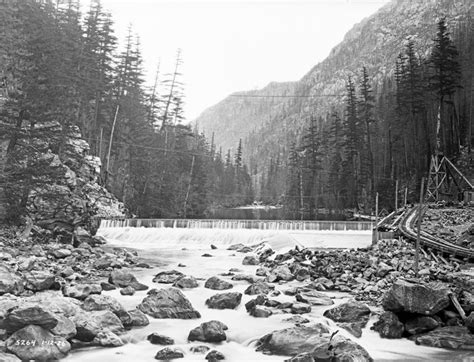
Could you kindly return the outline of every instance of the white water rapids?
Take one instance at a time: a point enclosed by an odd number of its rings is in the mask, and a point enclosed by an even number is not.
[[[246,312],[244,304],[255,296],[243,295],[241,304],[234,310],[220,310],[210,309],[204,304],[207,298],[222,291],[217,291],[204,288],[204,283],[207,278],[227,271],[231,268],[241,269],[242,273],[255,275],[257,266],[241,265],[244,254],[226,250],[229,245],[239,243],[250,245],[265,239],[275,250],[285,251],[297,245],[320,248],[337,247],[364,247],[371,243],[371,231],[334,231],[288,232],[269,230],[242,230],[145,228],[109,227],[99,229],[99,234],[105,237],[112,246],[135,248],[145,260],[153,265],[161,265],[150,269],[139,269],[132,271],[140,281],[153,288],[166,288],[170,285],[152,283],[152,277],[160,271],[175,269],[199,279],[200,287],[182,291],[201,314],[201,318],[190,320],[168,319],[156,319],[149,317],[150,325],[129,331],[121,337],[127,342],[124,346],[116,348],[89,348],[75,351],[65,360],[85,362],[91,361],[104,362],[112,361],[117,362],[154,361],[154,354],[165,346],[154,345],[147,341],[146,336],[154,332],[168,336],[175,340],[175,347],[180,348],[186,356],[181,361],[203,361],[206,354],[193,354],[190,350],[191,346],[206,345],[223,353],[228,361],[240,362],[247,361],[283,361],[289,357],[265,355],[255,351],[255,341],[262,336],[274,330],[292,327],[293,324],[282,321],[292,316],[287,314],[275,314],[265,319],[252,317]],[[339,333],[355,340],[366,349],[376,361],[474,361],[469,352],[447,351],[441,349],[418,346],[406,339],[395,340],[381,339],[376,332],[370,330],[373,319],[364,330],[361,338],[357,339],[341,328]],[[216,319],[228,325],[227,341],[217,344],[209,344],[198,342],[186,342],[189,331],[204,322]],[[127,310],[135,308],[146,295],[146,291],[139,291],[133,296],[122,296],[118,290],[102,292],[117,298]],[[320,321],[338,329],[332,321],[322,316],[324,311],[335,306],[312,307],[312,313],[302,315],[313,322]],[[243,292],[249,284],[244,281],[232,281],[225,277],[220,278],[231,281],[234,286],[230,291]],[[340,293],[327,293],[334,298],[335,305],[347,300],[348,295]],[[297,281],[276,286],[280,291],[304,284]],[[282,295],[271,298],[281,301],[294,301],[294,297]],[[209,253],[214,257],[200,257],[205,253]],[[176,267],[180,262],[187,267]],[[211,251],[210,244],[218,247]]]

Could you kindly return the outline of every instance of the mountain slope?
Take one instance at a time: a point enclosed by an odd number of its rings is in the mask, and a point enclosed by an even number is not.
[[[272,119],[282,112],[284,112],[290,98],[285,97],[290,96],[295,92],[295,82],[282,83],[272,82],[264,88],[260,90],[247,91],[234,93],[217,104],[204,111],[196,122],[209,138],[214,132],[217,146],[222,146],[224,154],[228,148],[236,148],[240,138],[245,138],[249,132],[258,129],[264,120],[268,120]],[[270,94],[276,97],[265,97]]]
[[[456,23],[468,14],[473,14],[474,6],[471,0],[394,0],[352,28],[341,43],[334,48],[326,59],[314,67],[299,81],[292,83],[273,83],[258,91],[237,93],[225,99],[218,104],[204,111],[196,121],[201,129],[208,134],[215,132],[216,143],[225,149],[230,148],[237,144],[239,138],[245,138],[244,147],[246,159],[263,160],[288,146],[288,142],[301,130],[311,113],[323,115],[333,106],[343,103],[346,83],[348,75],[357,76],[362,66],[366,66],[376,88],[379,81],[393,72],[396,58],[408,39],[414,39],[419,54],[426,54],[430,48],[436,29],[436,20],[444,15],[451,29],[455,27]],[[263,97],[283,94],[296,97]],[[258,96],[249,99],[249,95]]]

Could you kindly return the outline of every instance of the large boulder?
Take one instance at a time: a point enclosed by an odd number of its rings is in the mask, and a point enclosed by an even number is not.
[[[10,311],[5,317],[3,325],[8,332],[13,332],[29,325],[37,325],[49,330],[53,329],[57,325],[59,321],[57,316],[42,306],[32,304],[34,305],[24,305]]]
[[[205,288],[211,289],[214,290],[225,290],[233,288],[232,284],[219,278],[215,276],[214,276],[205,281]]]
[[[13,309],[19,306],[21,299],[11,294],[6,294],[2,296],[0,296],[0,329],[5,329],[4,324],[4,319],[7,314]]]
[[[242,262],[243,265],[257,265],[259,264],[259,260],[256,256],[250,255],[246,255],[248,256],[245,256]]]
[[[378,332],[382,338],[392,339],[401,338],[404,332],[404,326],[402,322],[401,322],[396,314],[390,311],[386,311],[380,316],[378,321],[373,325],[372,329]]]
[[[199,326],[190,331],[188,338],[189,341],[196,341],[209,342],[211,343],[224,341],[227,338],[225,332],[229,328],[225,324],[219,321],[213,320],[208,322],[203,323]]]
[[[307,304],[303,303],[293,303],[291,306],[291,313],[294,314],[301,314],[310,313],[311,311],[311,306]]]
[[[91,295],[84,300],[82,308],[87,311],[93,311],[108,310],[116,314],[126,310],[125,309],[118,300],[110,296],[106,295]]]
[[[330,340],[315,347],[310,354],[314,361],[337,361],[369,362],[374,361],[366,350],[355,342],[341,335],[337,335]]]
[[[134,310],[127,311],[131,318],[131,322],[130,325],[134,327],[146,326],[150,324],[148,317],[141,311],[137,309],[134,309]]]
[[[198,287],[198,283],[196,279],[192,276],[184,276],[175,282],[174,282],[173,286],[181,288],[194,288]]]
[[[179,289],[175,288],[168,288],[155,291],[146,296],[137,308],[144,313],[156,318],[170,318],[187,319],[200,318],[200,313],[194,309],[189,301]]]
[[[444,326],[446,327],[441,327],[422,335],[416,336],[415,341],[418,344],[433,347],[444,348],[456,350],[462,349],[469,350],[474,350],[474,334],[470,333],[466,327],[456,326]]]
[[[147,336],[147,340],[152,344],[163,345],[172,345],[176,342],[173,339],[167,336],[161,335],[157,333],[153,333]]]
[[[405,329],[409,334],[413,335],[422,333],[430,331],[440,326],[438,320],[433,317],[429,316],[416,316],[409,319],[405,324]]]
[[[106,347],[119,347],[124,345],[124,343],[121,338],[114,333],[109,330],[105,330],[97,333],[92,342],[95,345]]]
[[[205,358],[207,361],[214,362],[220,360],[225,360],[225,356],[220,352],[216,350],[212,350],[207,354]]]
[[[325,311],[323,315],[328,318],[334,320],[332,321],[347,323],[362,322],[364,326],[367,322],[369,318],[370,314],[370,309],[364,304],[360,302],[354,301],[350,301],[340,305],[336,307]]]
[[[101,285],[97,284],[75,284],[73,285],[67,285],[63,287],[62,292],[64,296],[82,300],[86,299],[89,295],[94,294],[99,294],[103,291]]]
[[[332,299],[322,292],[321,292],[314,290],[300,290],[295,296],[297,301],[300,302],[309,304],[314,306],[317,305],[327,306],[332,305],[335,303]]]
[[[115,270],[111,272],[108,282],[117,286],[123,288],[130,286],[136,290],[140,291],[141,290],[147,290],[149,287],[139,282],[134,275],[124,270]]]
[[[267,354],[272,354],[288,356],[294,356],[300,353],[311,352],[316,345],[323,343],[329,340],[329,328],[322,324],[318,323],[310,326],[300,326],[274,331],[260,338],[257,344],[257,350]]]
[[[62,259],[71,256],[72,254],[71,250],[70,250],[66,248],[58,248],[60,249],[55,249],[51,251],[51,253],[55,258],[60,259]]]
[[[75,336],[77,332],[75,325],[70,319],[62,315],[57,315],[58,320],[58,324],[52,329],[51,330],[52,333],[58,336],[60,336],[66,339],[69,339]]]
[[[81,302],[73,298],[63,297],[61,291],[56,291],[49,290],[36,293],[32,296],[27,298],[28,302],[47,306],[48,310],[56,314],[61,314],[67,317],[70,317],[78,313],[83,311],[81,307]]]
[[[406,312],[427,315],[434,315],[450,305],[450,301],[449,297],[450,289],[444,283],[417,283],[404,280],[397,280],[392,286],[390,290],[385,295],[383,301],[383,306],[385,310],[395,311],[395,313],[402,312]]]
[[[90,342],[93,341],[97,334],[103,330],[107,329],[115,333],[119,333],[124,331],[124,327],[120,319],[110,311],[106,310],[107,311],[100,311],[84,312],[76,314],[72,319],[75,324],[77,330],[76,339],[86,342]]]
[[[270,317],[273,313],[271,309],[265,306],[257,305],[250,310],[249,309],[249,314],[254,317],[259,318],[266,318]]]
[[[154,358],[157,360],[163,360],[167,361],[184,357],[184,355],[183,351],[177,348],[171,348],[167,347],[158,351]]]
[[[247,288],[244,292],[244,294],[250,295],[267,294],[271,292],[274,288],[274,286],[268,284],[262,281],[256,281],[258,282],[254,283]]]
[[[364,328],[368,321],[370,316],[370,310],[365,304],[355,301],[350,301],[339,306],[324,312],[324,316],[337,322],[338,326],[347,330],[353,335],[358,338],[362,335],[362,328]]]
[[[51,288],[55,281],[55,276],[52,274],[46,271],[33,270],[24,274],[24,278],[26,282],[26,288],[35,292],[45,290]]]
[[[152,281],[156,283],[172,284],[174,283],[185,275],[179,271],[173,270],[170,271],[166,271],[160,272],[156,274]]]
[[[24,289],[23,281],[21,277],[15,273],[5,266],[0,265],[0,295],[9,293],[15,295],[19,295]]]
[[[278,266],[272,270],[269,274],[266,279],[269,282],[277,282],[281,280],[286,281],[290,281],[294,279],[294,275],[291,272],[288,266],[289,265],[284,264]]]
[[[229,293],[225,293],[217,294],[213,296],[206,300],[206,304],[209,308],[214,309],[233,309],[237,307],[240,303],[242,298],[242,294],[237,292],[233,292]]]
[[[52,333],[38,325],[29,325],[12,334],[6,341],[6,350],[18,356],[21,360],[50,361],[60,359],[65,357],[71,348],[69,342],[63,337],[53,335]]]

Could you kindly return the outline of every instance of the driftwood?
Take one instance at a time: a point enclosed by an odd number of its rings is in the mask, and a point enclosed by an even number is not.
[[[458,300],[457,299],[456,295],[452,293],[450,293],[449,296],[454,306],[464,322],[465,318],[466,320],[466,315]]]
[[[426,253],[424,249],[421,248],[420,250],[421,250],[425,258],[428,260],[430,259],[428,254]]]
[[[439,261],[435,254],[430,250],[430,254],[436,263],[439,263]]]
[[[445,264],[446,265],[450,266],[448,265],[450,265],[442,255],[439,255],[439,259],[441,259]]]

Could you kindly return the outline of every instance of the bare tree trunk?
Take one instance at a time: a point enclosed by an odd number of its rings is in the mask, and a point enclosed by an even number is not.
[[[185,197],[184,205],[183,210],[183,218],[186,218],[187,210],[187,205],[190,192],[192,183],[192,179],[195,161],[195,155],[193,155],[191,166],[190,175],[190,179],[188,185],[187,191]]]

